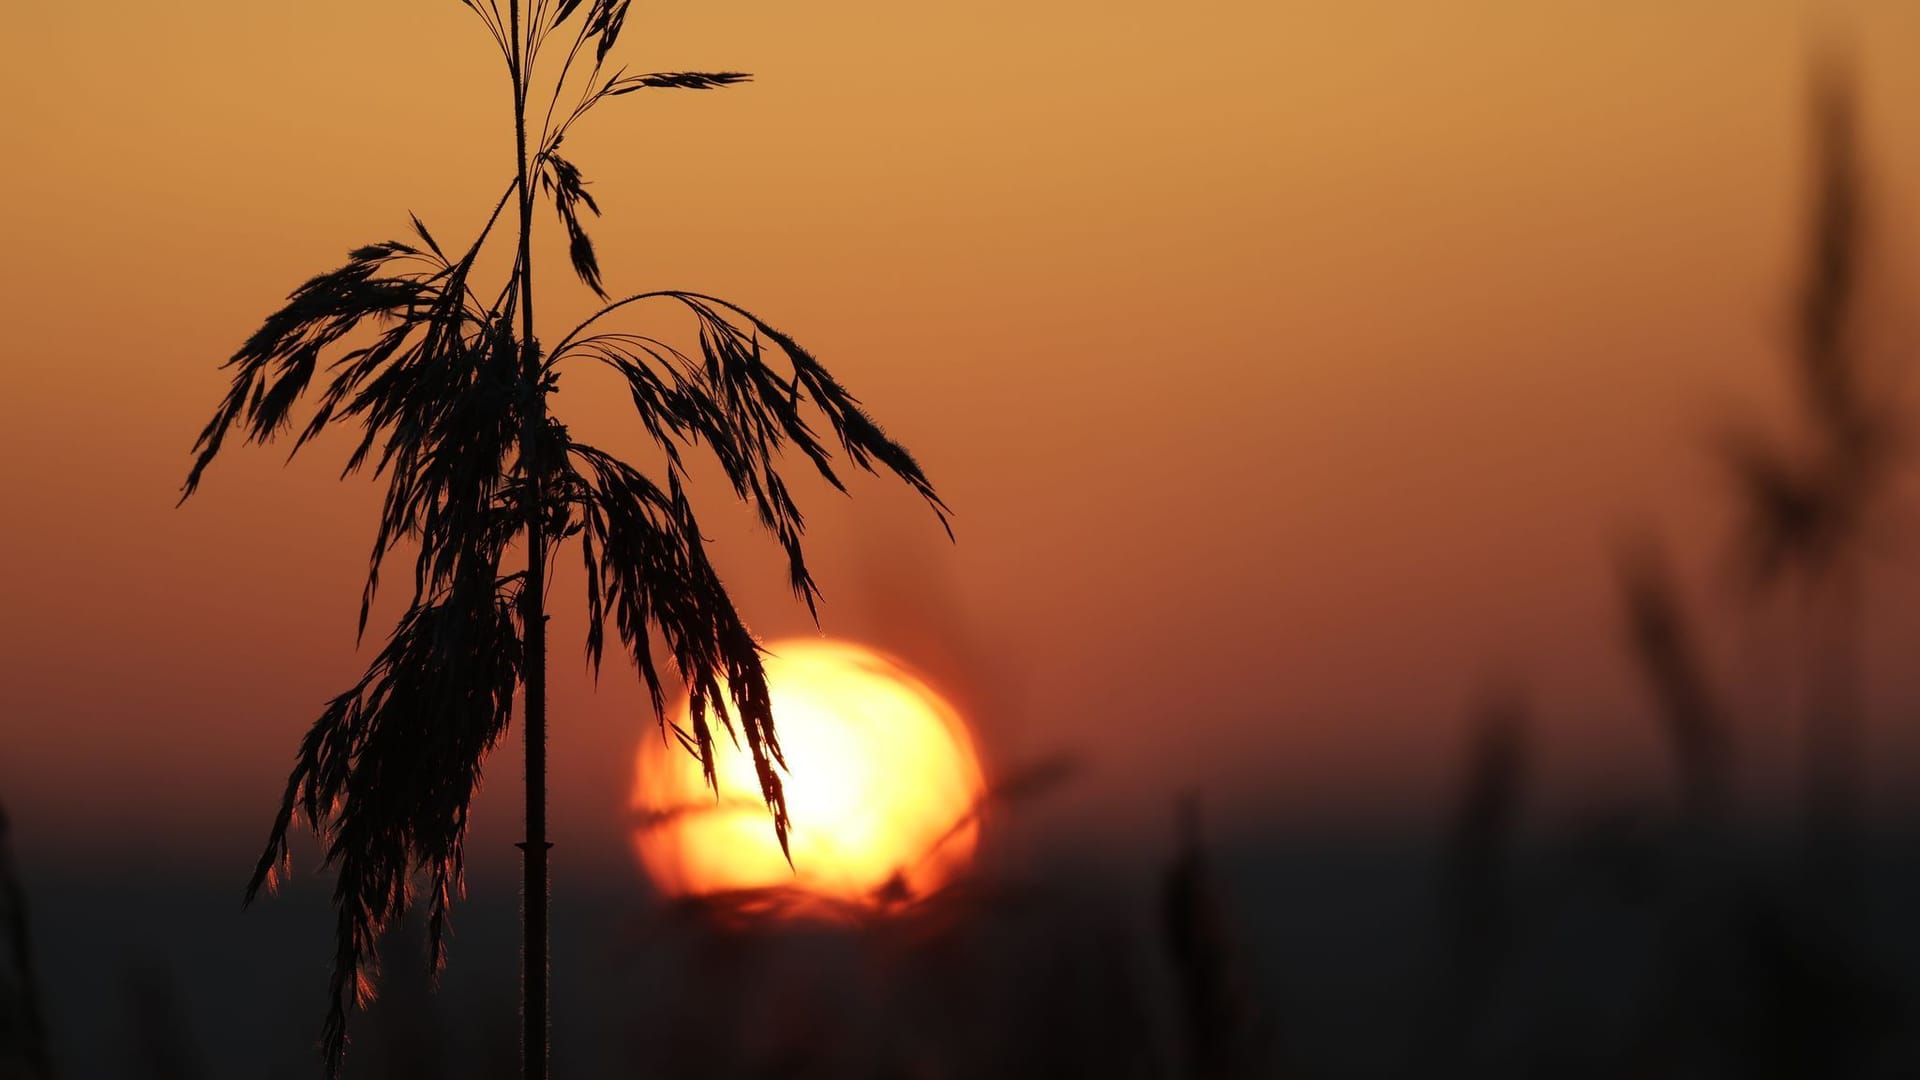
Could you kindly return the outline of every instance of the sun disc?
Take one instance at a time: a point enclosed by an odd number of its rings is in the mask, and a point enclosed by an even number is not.
[[[769,645],[766,666],[776,731],[788,765],[783,778],[789,811],[791,868],[780,851],[748,751],[716,731],[716,792],[707,786],[698,761],[673,739],[650,732],[639,747],[633,803],[638,822],[633,838],[637,855],[651,880],[668,896],[707,896],[774,891],[870,907],[925,895],[946,883],[970,861],[979,836],[973,812],[983,790],[982,773],[964,722],[954,707],[901,663],[857,644],[793,639]],[[686,728],[690,704],[683,693],[668,717]]]

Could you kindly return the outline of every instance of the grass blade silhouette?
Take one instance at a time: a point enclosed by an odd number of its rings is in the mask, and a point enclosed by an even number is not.
[[[1725,807],[1731,740],[1723,709],[1703,669],[1692,626],[1685,614],[1664,551],[1648,539],[1623,549],[1618,559],[1620,585],[1625,609],[1628,649],[1653,695],[1679,769],[1684,801],[1695,821],[1714,820]]]
[[[0,1014],[0,1071],[30,1080],[51,1078],[52,1070],[44,1013],[33,959],[26,898],[13,861],[9,823],[4,807],[0,807],[0,933],[5,933],[5,966],[0,972]]]
[[[1177,982],[1189,1075],[1199,1080],[1218,1080],[1240,1073],[1250,1006],[1239,975],[1220,894],[1220,886],[1205,845],[1198,796],[1188,795],[1177,805],[1179,847],[1173,863],[1162,876],[1160,903],[1161,928]]]
[[[1867,542],[1899,455],[1903,432],[1899,419],[1870,386],[1857,312],[1865,261],[1865,197],[1851,70],[1843,60],[1829,55],[1815,69],[1811,97],[1813,186],[1806,265],[1796,316],[1792,368],[1800,433],[1734,431],[1723,440],[1722,455],[1744,520],[1739,554],[1756,595],[1794,585],[1815,614],[1813,689],[1803,732],[1809,824],[1824,846],[1831,847],[1850,824],[1859,754],[1858,641]]]

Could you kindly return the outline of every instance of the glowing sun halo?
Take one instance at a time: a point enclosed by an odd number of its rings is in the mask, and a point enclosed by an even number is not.
[[[669,896],[694,896],[767,889],[794,889],[805,895],[858,904],[876,903],[883,896],[921,897],[949,880],[972,856],[979,828],[971,813],[983,789],[982,775],[964,724],[956,710],[911,672],[885,656],[849,643],[794,639],[770,645],[766,665],[776,730],[789,767],[783,778],[790,815],[791,869],[780,853],[747,750],[717,732],[718,799],[706,785],[697,760],[674,741],[649,734],[639,749],[633,804],[639,819],[634,846],[650,878]],[[686,725],[689,705],[684,694],[668,717]]]

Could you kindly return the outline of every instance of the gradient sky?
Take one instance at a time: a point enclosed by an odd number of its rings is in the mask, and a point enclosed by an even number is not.
[[[827,631],[897,652],[955,690],[999,768],[1065,750],[1088,766],[1048,819],[1059,830],[1161,829],[1174,792],[1195,787],[1248,827],[1310,812],[1427,814],[1457,767],[1466,705],[1492,680],[1531,689],[1545,774],[1556,787],[1662,781],[1657,737],[1617,651],[1608,546],[1640,525],[1671,537],[1703,607],[1727,623],[1735,610],[1710,573],[1728,518],[1701,445],[1714,422],[1782,399],[1781,352],[1799,249],[1809,44],[1825,26],[1853,29],[1877,204],[1874,340],[1898,353],[1915,321],[1894,302],[1916,281],[1910,191],[1920,180],[1920,7],[1897,1],[1817,9],[1791,3],[989,3],[939,8],[855,0],[825,4],[641,4],[621,47],[636,69],[751,70],[746,88],[625,98],[568,141],[608,215],[596,234],[613,291],[678,286],[735,298],[801,338],[917,453],[956,512],[957,545],[899,488],[867,482],[852,501],[806,486]],[[339,439],[282,468],[283,450],[231,452],[188,507],[173,508],[193,437],[225,385],[217,366],[295,284],[420,214],[445,241],[475,227],[513,171],[504,79],[479,24],[453,0],[157,4],[34,4],[9,14],[13,59],[0,72],[10,167],[0,172],[0,355],[11,389],[1,400],[0,790],[33,852],[178,851],[244,867],[263,835],[299,733],[366,662],[351,637],[377,490],[336,480]],[[595,691],[578,660],[577,571],[564,559],[554,623],[556,818],[562,843],[616,861],[632,746],[647,729],[636,687],[613,667]],[[706,513],[748,619],[768,638],[808,631],[770,546],[711,488]],[[1751,717],[1744,767],[1764,788],[1791,733],[1775,708],[1777,634],[1725,639],[1715,661]],[[1882,779],[1913,756],[1893,727],[1920,695],[1897,679],[1895,646],[1920,634],[1911,561],[1876,577]],[[558,407],[598,442],[639,446],[606,384],[570,377]],[[588,309],[542,211],[547,336]],[[477,827],[502,838],[518,809],[516,752],[495,760]]]

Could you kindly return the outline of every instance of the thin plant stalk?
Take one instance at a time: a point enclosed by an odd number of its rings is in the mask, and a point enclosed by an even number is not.
[[[546,423],[545,394],[540,392],[541,360],[534,330],[534,304],[531,253],[533,193],[528,174],[526,119],[529,50],[521,31],[519,0],[509,0],[519,213],[518,246],[523,394],[527,397],[520,453],[526,489],[526,585],[522,588],[524,785],[523,896],[522,1058],[524,1080],[547,1080],[550,1070],[550,915],[549,843],[547,837],[546,745],[545,538],[541,511],[545,503],[544,477],[538,457],[539,433]]]

